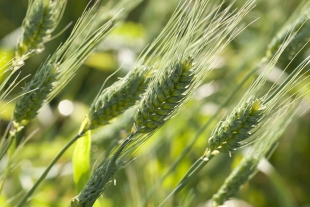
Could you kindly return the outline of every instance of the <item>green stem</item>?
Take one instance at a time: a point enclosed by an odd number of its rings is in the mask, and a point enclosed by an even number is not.
[[[78,134],[69,141],[65,146],[58,154],[49,165],[44,172],[36,182],[33,187],[32,187],[22,199],[17,206],[18,207],[20,207],[27,203],[28,198],[30,197],[39,185],[45,178],[53,166],[72,144],[85,134],[85,131],[82,132]]]
[[[104,185],[109,181],[111,176],[113,176],[113,170],[112,170],[115,165],[116,162],[118,158],[127,145],[132,139],[134,136],[134,134],[130,134],[130,136],[124,140],[124,141],[112,157],[108,163],[106,171],[106,173],[103,178],[102,182]]]
[[[15,139],[14,134],[11,134],[11,132],[9,138],[8,142],[9,141],[6,145],[1,153],[0,158],[1,161],[5,154],[6,153],[8,153],[7,158],[7,165],[4,174],[0,183],[0,194],[1,194],[7,177],[10,171],[11,167],[11,158],[14,153],[13,150],[9,150],[10,146],[11,146]]]
[[[2,150],[2,152],[0,154],[0,160],[2,160],[2,159],[7,152],[13,142],[13,141],[15,138],[15,136],[12,136],[11,133],[8,139],[8,141]]]
[[[159,206],[159,207],[163,205],[171,196],[175,195],[181,191],[191,180],[193,177],[197,175],[200,171],[214,156],[215,155],[211,155],[205,156],[200,157],[190,168],[179,183],[177,187],[171,192]]]
[[[6,153],[7,153],[7,164],[3,178],[1,181],[0,186],[0,195],[2,191],[5,183],[6,178],[9,173],[11,168],[10,166],[11,162],[11,158],[13,155],[15,150],[15,146],[11,147],[15,140],[15,144],[16,142],[16,136],[17,130],[18,129],[14,128],[9,132],[9,136],[7,140],[8,141],[3,148],[0,154],[0,159],[1,161]]]

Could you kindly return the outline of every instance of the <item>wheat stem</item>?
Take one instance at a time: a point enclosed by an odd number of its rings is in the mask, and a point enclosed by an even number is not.
[[[21,200],[18,204],[17,207],[21,207],[26,204],[31,195],[33,194],[36,189],[45,178],[51,169],[54,165],[66,151],[67,149],[81,137],[85,134],[85,131],[83,131],[71,139],[63,148],[52,161],[48,166],[43,173],[35,183],[33,186],[26,194]]]
[[[103,168],[104,172],[103,176],[101,176],[102,172],[102,168],[97,168],[93,174],[91,178],[83,189],[78,196],[74,197],[71,201],[71,207],[91,207],[99,196],[101,195],[102,191],[108,184],[117,171],[118,165],[117,167],[117,162],[123,151],[126,147],[132,140],[136,134],[132,134],[124,140],[121,145],[113,155],[108,161],[106,167]],[[98,179],[97,175],[98,177],[99,175],[100,179]]]
[[[215,156],[211,154],[208,155],[204,155],[195,162],[190,168],[179,183],[177,187],[171,192],[159,206],[159,207],[163,206],[163,205],[170,197],[175,195],[181,191],[190,181],[193,177],[197,175],[197,173]]]

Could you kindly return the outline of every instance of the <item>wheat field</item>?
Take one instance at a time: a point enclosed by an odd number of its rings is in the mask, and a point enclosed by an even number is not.
[[[310,55],[309,51],[310,31],[310,2],[306,0],[244,0],[228,1],[206,0],[102,0],[98,1],[80,0],[22,0],[16,1],[2,0],[0,7],[0,206],[9,207],[33,206],[110,207],[118,206],[139,207],[168,206],[197,207],[238,206],[242,207],[271,206],[281,207],[310,206],[309,154],[310,150],[309,112],[310,104]]]

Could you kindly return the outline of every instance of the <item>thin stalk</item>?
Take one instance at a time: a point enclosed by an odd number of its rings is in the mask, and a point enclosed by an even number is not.
[[[70,140],[58,154],[49,165],[44,172],[36,182],[34,185],[27,193],[22,199],[17,206],[18,207],[20,207],[27,203],[27,200],[33,193],[39,185],[45,178],[53,166],[72,144],[85,134],[85,131],[82,132],[78,134]]]
[[[171,164],[169,168],[166,172],[156,183],[153,187],[148,193],[144,201],[144,206],[148,200],[153,194],[159,186],[168,176],[171,172],[173,172],[182,160],[190,151],[197,140],[200,136],[208,127],[215,119],[219,113],[222,109],[224,107],[228,104],[231,99],[235,94],[251,76],[266,62],[265,58],[263,58],[255,67],[250,70],[238,85],[237,85],[220,105],[216,111],[204,125],[200,127],[196,134],[194,136],[183,150],[182,152],[175,161]]]
[[[12,162],[11,157],[12,157],[14,153],[13,151],[14,149],[9,150],[11,145],[14,141],[15,138],[10,134],[9,141],[6,145],[5,148],[1,154],[0,160],[2,160],[2,159],[6,152],[8,153],[7,158],[7,166],[4,173],[3,177],[0,184],[0,195],[2,191],[7,177],[9,173],[10,170],[11,160]]]
[[[108,182],[111,176],[113,176],[112,170],[115,165],[116,162],[118,158],[129,142],[131,141],[134,136],[134,134],[130,134],[130,135],[121,145],[112,157],[108,163],[106,171],[106,174],[103,179],[102,183],[104,183],[104,184]]]
[[[0,160],[2,160],[2,159],[7,152],[10,147],[12,143],[15,138],[14,136],[10,135],[8,139],[8,141],[5,145],[5,146],[0,154]]]
[[[182,179],[179,183],[177,187],[171,192],[159,206],[160,207],[172,196],[177,194],[179,192],[189,183],[192,178],[192,177],[196,176],[199,171],[215,156],[211,154],[211,155],[206,156],[204,155],[197,160],[190,168]]]

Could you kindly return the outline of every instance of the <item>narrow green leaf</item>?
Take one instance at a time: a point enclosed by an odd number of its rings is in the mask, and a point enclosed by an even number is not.
[[[90,160],[91,140],[91,131],[87,131],[84,136],[78,139],[75,147],[72,160],[73,164],[73,170],[74,182],[76,187],[76,191],[79,192],[81,191],[83,187],[86,183],[89,178],[90,174]],[[83,122],[81,126],[80,131],[84,130],[84,126],[88,123],[88,118],[86,117]]]

